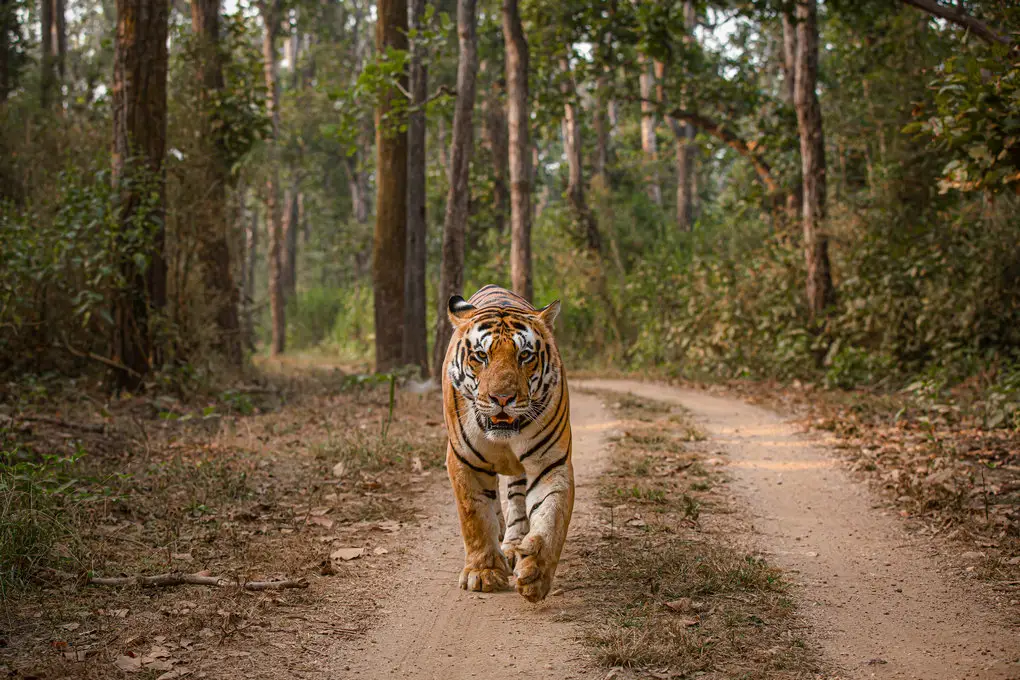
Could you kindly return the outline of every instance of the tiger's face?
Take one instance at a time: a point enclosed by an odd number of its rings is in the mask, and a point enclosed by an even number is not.
[[[548,406],[553,387],[559,383],[561,376],[560,366],[553,342],[551,327],[559,308],[558,301],[538,311],[503,308],[476,308],[456,296],[450,302],[450,317],[455,329],[454,340],[455,350],[448,364],[447,375],[453,388],[463,396],[465,402],[460,418],[473,420],[488,439],[497,441],[510,439],[519,434],[522,428],[540,417]]]

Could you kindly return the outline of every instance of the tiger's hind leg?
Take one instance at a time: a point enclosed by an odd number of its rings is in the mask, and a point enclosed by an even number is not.
[[[511,567],[515,565],[518,555],[518,548],[521,541],[528,534],[530,529],[525,500],[525,490],[527,482],[526,473],[508,478],[506,498],[506,532],[502,539],[501,548]]]

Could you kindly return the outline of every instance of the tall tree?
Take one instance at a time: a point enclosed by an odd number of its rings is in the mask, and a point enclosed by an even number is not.
[[[204,222],[200,237],[201,257],[204,287],[214,306],[218,335],[218,347],[231,364],[239,365],[242,357],[238,310],[238,292],[234,282],[229,239],[231,235],[227,205],[227,198],[230,176],[223,128],[217,114],[217,96],[224,88],[223,66],[219,32],[220,20],[220,0],[191,0],[193,30],[197,40],[197,74],[200,85],[201,137],[205,146],[203,157],[200,161],[201,183],[204,193],[199,209]]]
[[[783,36],[783,96],[789,106],[795,106],[797,51],[797,36],[796,23],[792,9],[781,12]],[[794,225],[800,217],[802,210],[802,185],[799,174],[786,198],[786,208],[787,220]]]
[[[167,296],[167,270],[164,255],[165,230],[164,225],[165,178],[164,167],[167,127],[167,92],[169,3],[140,0],[117,0],[117,17],[112,94],[113,132],[112,176],[116,190],[122,230],[120,269],[125,286],[114,304],[113,359],[124,368],[117,372],[117,382],[124,387],[135,387],[151,368],[161,362],[150,321],[165,308]]]
[[[290,300],[296,293],[298,233],[300,229],[300,205],[301,201],[300,182],[296,177],[284,192],[282,222],[283,238],[282,273],[282,281],[283,293],[285,300]]]
[[[426,208],[426,118],[424,109],[427,97],[427,70],[424,51],[420,37],[424,26],[426,0],[410,0],[410,26],[415,39],[411,40],[410,90],[413,108],[409,116],[408,131],[407,265],[405,275],[405,310],[403,344],[403,363],[421,367],[422,375],[428,375],[428,360],[426,314],[426,241],[427,231]]]
[[[271,320],[271,355],[276,356],[284,352],[286,344],[286,318],[283,269],[283,236],[282,213],[280,203],[279,141],[280,125],[280,91],[277,46],[277,38],[279,33],[282,10],[282,0],[263,0],[259,6],[263,21],[263,61],[267,95],[267,108],[270,115],[271,129],[268,145],[269,159],[265,195],[268,247],[267,251],[269,296]]]
[[[472,117],[475,99],[477,69],[476,0],[458,0],[457,13],[459,56],[457,75],[457,92],[453,124],[451,151],[451,175],[444,223],[436,337],[433,358],[433,375],[439,377],[452,330],[447,313],[447,306],[450,296],[463,292],[464,241],[469,212],[469,174],[473,145],[473,128]]]
[[[568,58],[564,56],[559,59],[564,76],[560,87],[564,98],[564,115],[563,124],[564,150],[568,166],[568,178],[567,197],[581,231],[584,242],[588,249],[597,254],[601,251],[601,240],[597,224],[587,204],[584,189],[583,164],[583,146],[581,122],[577,110],[577,90]]]
[[[39,63],[41,68],[40,79],[40,101],[43,108],[49,107],[52,101],[53,91],[57,85],[56,68],[56,48],[53,27],[55,21],[54,10],[54,0],[40,0],[40,40],[41,58]]]
[[[244,232],[244,246],[242,286],[242,302],[244,315],[243,334],[245,343],[250,349],[254,349],[254,341],[255,333],[253,313],[256,279],[255,266],[257,261],[258,249],[259,221],[257,209],[253,206],[247,209],[247,192],[243,191],[241,195],[245,206],[242,210],[242,216]]]
[[[501,74],[494,76],[495,82],[486,90],[482,99],[482,134],[485,146],[489,152],[493,175],[493,197],[494,227],[500,233],[504,232],[506,216],[509,206],[509,199],[507,183],[508,150],[507,125],[506,113],[501,95],[504,89],[504,80]],[[480,66],[480,71],[483,75],[487,70],[487,62],[483,61]]]
[[[511,197],[511,278],[513,291],[529,300],[533,298],[531,243],[531,159],[532,151],[529,132],[529,48],[519,14],[518,0],[503,0],[502,11],[502,20],[505,45],[505,62],[507,89],[508,153]]]
[[[835,299],[828,252],[828,238],[823,229],[826,207],[826,165],[822,115],[817,95],[818,47],[817,0],[798,0],[796,8],[796,63],[794,100],[798,122],[802,168],[802,220],[807,271],[807,300],[812,317],[819,317]]]
[[[408,149],[407,131],[403,121],[394,119],[395,108],[392,102],[408,89],[407,72],[399,76],[399,88],[389,88],[382,96],[376,109],[377,186],[375,227],[372,265],[374,294],[376,371],[387,372],[401,364],[403,348],[404,300],[407,235]],[[382,57],[390,49],[407,50],[408,15],[407,0],[377,0],[376,51]]]
[[[17,30],[19,32],[18,19],[14,0],[0,0],[0,105],[6,102],[9,94],[14,86],[15,67],[12,50]],[[0,189],[0,196],[4,195]]]
[[[652,70],[653,66],[643,54],[639,54],[638,63],[640,69],[639,82],[639,88],[641,100],[641,144],[645,162],[647,166],[647,193],[654,203],[661,205],[661,191],[656,164],[658,159],[656,130],[657,126],[656,115],[656,105],[652,99],[654,79]]]

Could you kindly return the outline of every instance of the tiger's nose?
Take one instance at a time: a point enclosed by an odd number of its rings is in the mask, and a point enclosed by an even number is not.
[[[517,395],[513,394],[490,394],[490,400],[495,403],[505,408],[515,401]]]

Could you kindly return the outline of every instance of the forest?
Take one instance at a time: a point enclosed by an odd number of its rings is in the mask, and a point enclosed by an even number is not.
[[[120,574],[157,573],[177,564],[180,521],[204,527],[240,512],[304,519],[298,534],[275,535],[304,559],[253,558],[250,546],[207,567],[294,576],[313,567],[300,532],[369,521],[411,521],[413,504],[376,498],[385,469],[414,481],[442,463],[435,388],[452,331],[446,301],[494,282],[540,305],[563,302],[555,336],[570,376],[632,377],[703,386],[809,414],[810,426],[853,440],[864,452],[854,465],[906,512],[992,540],[1013,579],[1020,559],[1020,338],[1020,4],[1007,0],[0,0],[0,594],[11,635],[0,634],[0,671],[29,667],[2,656],[8,640],[28,642],[51,589],[81,586],[107,566]],[[301,437],[316,443],[284,466],[278,482],[301,498],[287,506],[251,447],[283,456]],[[146,558],[88,532],[129,519]],[[697,524],[697,495],[687,489],[676,512]],[[327,503],[310,479],[331,476],[341,480]],[[646,663],[609,654],[604,640],[599,658],[609,667]],[[802,677],[783,668],[752,677]],[[614,402],[620,413],[659,412]]]

